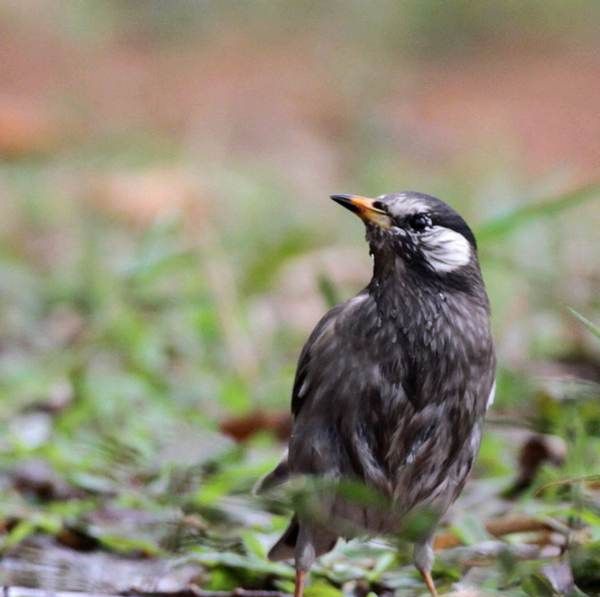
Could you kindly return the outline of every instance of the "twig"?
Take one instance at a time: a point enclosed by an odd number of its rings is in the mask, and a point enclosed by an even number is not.
[[[591,474],[587,475],[562,479],[546,483],[535,491],[534,496],[537,497],[549,488],[553,487],[557,487],[570,484],[586,482],[587,483],[596,483],[600,481],[600,474]]]

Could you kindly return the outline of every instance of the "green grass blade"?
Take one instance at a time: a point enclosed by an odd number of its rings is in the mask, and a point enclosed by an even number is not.
[[[577,319],[593,334],[598,338],[600,338],[600,327],[589,320],[584,316],[574,309],[570,307],[567,307],[573,316]]]
[[[528,222],[542,218],[556,215],[563,211],[600,197],[600,184],[595,183],[566,192],[547,200],[531,202],[515,208],[509,212],[492,219],[479,227],[476,235],[479,241],[483,243],[507,235]]]

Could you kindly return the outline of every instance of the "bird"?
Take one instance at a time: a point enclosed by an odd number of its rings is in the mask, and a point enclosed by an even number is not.
[[[331,195],[331,199],[363,219],[373,264],[373,275],[367,286],[354,297],[330,309],[315,326],[300,354],[291,396],[293,424],[287,449],[277,467],[257,482],[255,493],[265,493],[296,478],[328,481],[334,488],[347,481],[360,483],[385,499],[356,501],[334,489],[328,497],[318,494],[319,517],[298,507],[288,526],[267,556],[274,561],[295,560],[295,597],[303,597],[307,574],[317,557],[333,549],[339,539],[360,535],[401,535],[409,522],[422,514],[425,521],[409,539],[414,543],[413,561],[431,595],[438,595],[432,576],[434,534],[437,524],[463,489],[479,449],[485,413],[494,400],[496,359],[490,323],[490,305],[481,273],[475,236],[465,220],[446,202],[421,192],[405,191],[370,198],[358,195]]]

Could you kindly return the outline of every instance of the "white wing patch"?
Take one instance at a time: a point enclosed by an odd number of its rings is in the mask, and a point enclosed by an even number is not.
[[[496,381],[494,381],[494,382],[487,400],[486,410],[488,409],[493,405],[495,397],[496,389]]]
[[[420,235],[421,249],[430,266],[437,272],[447,273],[467,264],[471,258],[471,246],[467,239],[461,234],[457,232],[447,228],[439,226],[434,226]]]

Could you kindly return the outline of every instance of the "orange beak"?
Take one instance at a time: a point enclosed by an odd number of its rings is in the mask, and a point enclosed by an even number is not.
[[[331,199],[335,201],[344,207],[357,214],[363,221],[373,223],[383,228],[389,228],[391,225],[391,220],[388,214],[382,210],[373,206],[376,200],[365,197],[354,195],[332,195]]]

